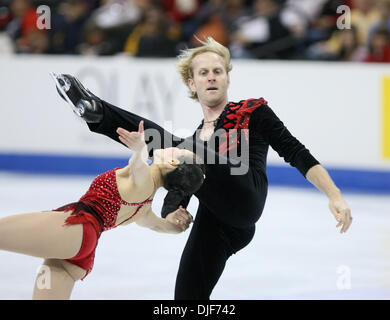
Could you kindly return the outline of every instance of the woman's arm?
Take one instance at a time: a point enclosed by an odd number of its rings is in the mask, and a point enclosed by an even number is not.
[[[148,158],[146,144],[145,146],[142,150],[138,151],[133,151],[133,153],[129,161],[129,165],[130,169],[131,177],[134,184],[140,186],[144,185],[144,183],[150,182],[152,178],[151,176],[150,167],[146,162]]]
[[[134,222],[140,226],[145,227],[158,232],[167,233],[171,233],[176,234],[186,230],[187,229],[189,225],[183,225],[179,226],[175,224],[164,218],[157,217],[152,210],[151,208],[150,210],[140,215],[139,216]]]
[[[144,133],[143,120],[139,124],[138,132],[130,132],[124,129],[120,128],[117,129],[117,133],[119,134],[119,140],[131,149],[132,149],[133,153],[129,161],[129,164],[132,181],[135,185],[141,186],[148,182],[152,179],[151,177],[150,168],[147,162],[148,156],[147,151],[147,147],[144,138]]]

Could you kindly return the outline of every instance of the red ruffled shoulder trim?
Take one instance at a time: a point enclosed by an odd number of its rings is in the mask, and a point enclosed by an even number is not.
[[[248,130],[244,130],[249,128],[249,123],[252,112],[263,105],[268,105],[268,102],[263,98],[259,98],[257,99],[253,98],[251,99],[243,100],[236,104],[231,102],[226,114],[224,121],[223,128],[227,129],[227,132],[225,134],[224,141],[220,144],[219,149],[219,153],[224,156],[228,151],[237,147],[240,142],[241,130],[243,129],[244,134],[247,144],[249,140],[249,135]]]

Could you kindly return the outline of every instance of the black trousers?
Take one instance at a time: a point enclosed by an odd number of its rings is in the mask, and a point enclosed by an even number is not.
[[[261,217],[267,194],[267,179],[249,168],[247,174],[237,175],[231,175],[229,163],[206,165],[206,180],[200,189],[195,195],[199,200],[199,207],[188,239],[183,251],[176,280],[175,293],[175,299],[209,299],[211,294],[225,267],[228,258],[249,244],[255,234],[255,222]],[[184,141],[175,137],[153,122],[137,115],[114,106],[102,100],[104,107],[104,120],[98,124],[88,124],[90,130],[107,136],[120,143],[116,129],[121,127],[130,131],[137,131],[140,120],[144,120],[145,131],[149,129],[157,130],[161,136],[161,142],[167,146],[176,146]],[[153,151],[150,141],[146,138],[150,156]]]

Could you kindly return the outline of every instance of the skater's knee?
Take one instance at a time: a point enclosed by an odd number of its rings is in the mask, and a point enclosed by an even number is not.
[[[76,281],[80,280],[86,275],[87,271],[65,260],[60,260],[61,263],[63,268],[74,281]]]
[[[86,273],[85,270],[64,260],[60,259],[46,259],[43,264],[40,270],[40,273],[44,274],[48,277],[53,275],[59,273],[63,274],[64,278],[66,278],[71,281],[75,282],[83,278]]]
[[[66,266],[61,259],[46,259],[43,264],[39,269],[34,288],[33,300],[69,300],[75,283],[81,275]]]

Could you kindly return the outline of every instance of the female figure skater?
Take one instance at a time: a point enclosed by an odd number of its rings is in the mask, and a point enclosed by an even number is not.
[[[137,131],[129,132],[121,128],[117,129],[120,141],[134,151],[126,167],[113,169],[100,175],[94,180],[86,194],[78,201],[54,210],[10,216],[0,219],[0,249],[45,258],[43,265],[50,269],[50,288],[41,289],[37,280],[34,287],[33,299],[69,299],[76,281],[84,278],[92,269],[98,240],[102,232],[116,227],[134,222],[141,226],[160,232],[171,233],[178,233],[187,229],[191,221],[181,212],[167,219],[156,217],[151,208],[151,203],[158,188],[162,186],[180,196],[192,194],[199,189],[204,179],[204,169],[201,165],[193,164],[194,155],[191,151],[175,148],[159,149],[154,151],[154,162],[150,166],[146,163],[147,151],[144,135],[143,123],[141,120]]]

